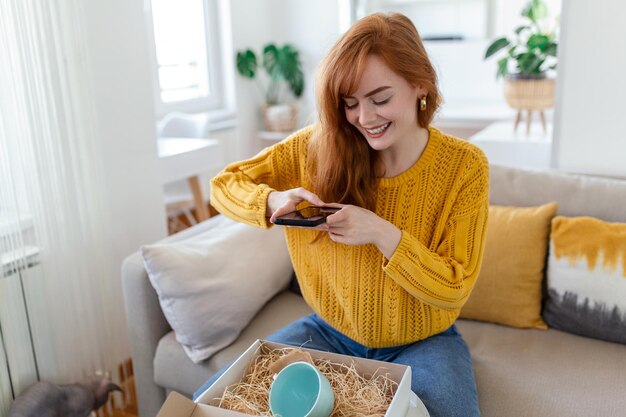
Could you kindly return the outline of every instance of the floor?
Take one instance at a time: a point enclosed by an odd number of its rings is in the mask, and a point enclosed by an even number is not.
[[[118,365],[118,377],[117,382],[122,389],[122,392],[117,392],[110,396],[108,402],[91,415],[98,417],[138,417],[136,394],[132,359],[128,358],[122,363]]]

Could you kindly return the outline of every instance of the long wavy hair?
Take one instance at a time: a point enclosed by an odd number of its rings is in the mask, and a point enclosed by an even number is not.
[[[371,148],[358,130],[348,122],[345,113],[343,98],[352,94],[357,88],[368,56],[377,55],[387,66],[414,86],[423,86],[427,91],[427,110],[418,111],[418,103],[414,103],[420,127],[428,127],[440,103],[440,95],[437,85],[437,76],[429,59],[417,30],[407,17],[398,13],[375,13],[360,19],[346,32],[332,48],[320,66],[317,78],[317,96],[319,123],[313,134],[309,151],[309,170],[314,190],[323,201],[357,205],[374,211],[377,179],[384,174],[377,152]]]

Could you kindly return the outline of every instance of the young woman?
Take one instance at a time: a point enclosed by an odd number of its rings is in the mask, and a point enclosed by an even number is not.
[[[231,164],[212,180],[211,202],[220,212],[236,220],[267,229],[275,218],[305,204],[327,205],[341,208],[315,229],[285,227],[291,259],[305,300],[316,313],[294,322],[266,339],[274,341],[351,355],[409,365],[412,369],[412,390],[421,398],[432,416],[479,416],[479,410],[470,354],[454,323],[473,287],[481,265],[488,211],[488,161],[479,149],[465,141],[446,135],[429,125],[440,102],[436,76],[417,31],[409,19],[399,14],[372,14],[360,20],[334,45],[321,67],[318,82],[319,123],[299,131],[250,160]]]

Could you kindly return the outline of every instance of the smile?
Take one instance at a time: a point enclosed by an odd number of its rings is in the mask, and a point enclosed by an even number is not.
[[[377,135],[383,132],[388,128],[391,123],[391,122],[386,123],[386,124],[376,128],[372,129],[365,129],[369,134],[373,135]]]

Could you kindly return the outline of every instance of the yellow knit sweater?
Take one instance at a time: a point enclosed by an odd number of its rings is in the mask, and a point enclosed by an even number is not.
[[[368,347],[388,347],[410,343],[443,331],[453,324],[472,289],[481,265],[488,211],[488,163],[482,151],[470,143],[443,134],[435,128],[429,128],[430,138],[422,155],[412,167],[396,177],[379,179],[375,213],[402,229],[402,238],[392,257],[387,261],[375,245],[350,246],[333,242],[326,236],[311,244],[318,232],[300,228],[285,228],[289,251],[305,300],[320,317],[347,336]],[[312,191],[306,170],[307,146],[313,127],[307,127],[272,147],[266,149],[250,160],[231,164],[213,179],[211,185],[211,203],[222,213],[238,221],[265,228],[272,226],[265,217],[268,194],[272,191],[303,187]]]

